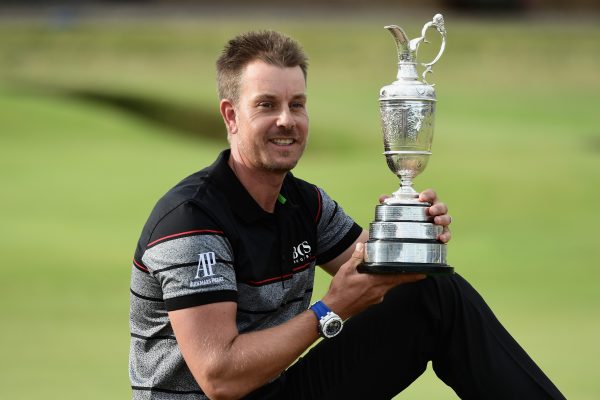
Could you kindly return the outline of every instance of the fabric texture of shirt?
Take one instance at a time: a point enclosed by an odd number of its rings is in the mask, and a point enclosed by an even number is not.
[[[347,249],[358,237],[362,230],[323,190],[288,173],[284,180],[275,211],[269,214],[259,206],[241,184],[227,163],[230,153],[226,149],[214,164],[186,178],[167,193],[156,205],[144,227],[135,252],[131,278],[130,324],[131,340],[129,369],[134,399],[165,398],[201,399],[205,398],[183,359],[168,318],[168,311],[225,301],[237,302],[236,322],[240,333],[276,326],[292,318],[308,308],[313,288],[315,265],[330,261]]]

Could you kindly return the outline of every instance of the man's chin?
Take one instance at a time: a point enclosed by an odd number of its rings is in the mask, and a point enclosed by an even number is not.
[[[269,171],[279,173],[286,173],[292,170],[297,164],[297,162],[293,162],[295,163],[280,163],[268,165],[267,168]]]
[[[265,169],[271,172],[280,173],[286,173],[292,170],[297,164],[299,160],[283,160],[279,161],[273,161],[264,164]]]
[[[270,157],[270,159],[265,159],[263,163],[263,167],[267,170],[273,172],[282,173],[286,173],[294,169],[300,160],[300,156],[294,155],[289,153],[281,157]]]

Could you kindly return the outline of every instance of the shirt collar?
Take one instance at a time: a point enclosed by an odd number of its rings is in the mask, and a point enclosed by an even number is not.
[[[273,218],[273,214],[269,213],[262,209],[241,183],[229,165],[230,149],[222,151],[215,162],[210,166],[211,171],[209,175],[213,183],[224,193],[236,214],[247,222],[253,222],[262,218]],[[293,175],[288,172],[285,178],[282,187],[282,195],[286,198],[285,205],[277,200],[274,214],[277,214],[285,209],[293,206],[284,190],[286,183]]]

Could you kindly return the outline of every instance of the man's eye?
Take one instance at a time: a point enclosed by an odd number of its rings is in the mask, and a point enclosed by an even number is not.
[[[291,107],[297,109],[301,109],[305,108],[305,104],[303,103],[298,102],[296,103],[292,103]]]
[[[273,103],[269,102],[259,102],[258,105],[258,107],[263,108],[273,108]]]

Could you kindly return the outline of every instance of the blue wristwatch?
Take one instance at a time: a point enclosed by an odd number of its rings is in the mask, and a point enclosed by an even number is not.
[[[343,323],[342,319],[327,306],[323,302],[319,300],[309,307],[315,314],[319,323],[318,326],[318,330],[319,334],[325,338],[331,338],[339,334],[343,327]]]

